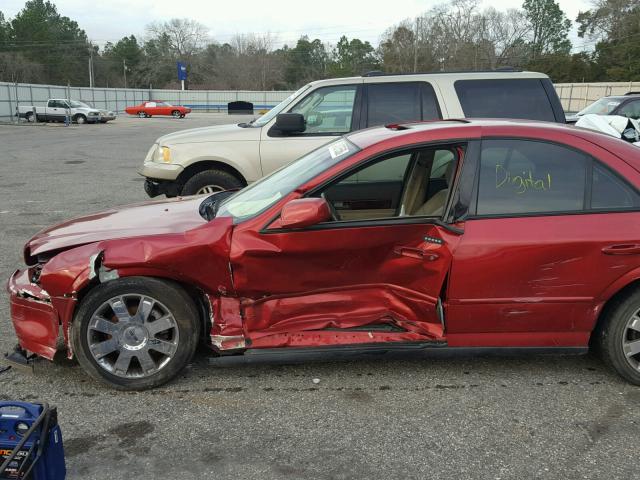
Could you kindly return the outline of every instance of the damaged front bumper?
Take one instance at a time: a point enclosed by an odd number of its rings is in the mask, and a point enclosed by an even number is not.
[[[38,285],[30,281],[28,270],[17,270],[8,281],[7,287],[10,297],[10,309],[13,326],[21,348],[35,353],[52,360],[55,354],[60,322],[58,313],[54,307],[48,293]]]

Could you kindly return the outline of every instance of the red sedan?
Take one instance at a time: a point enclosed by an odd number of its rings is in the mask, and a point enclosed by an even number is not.
[[[136,115],[142,118],[147,118],[158,115],[171,116],[175,118],[184,118],[187,114],[191,112],[191,108],[180,106],[175,106],[166,102],[158,101],[148,101],[136,106],[126,107],[125,112],[131,115]]]
[[[118,388],[141,389],[156,386],[174,377],[191,359],[200,340],[206,342],[217,355],[304,354],[320,351],[421,351],[430,349],[511,350],[585,353],[590,345],[598,347],[608,364],[629,381],[640,385],[640,149],[625,142],[601,134],[562,125],[504,120],[454,120],[420,124],[395,125],[352,133],[318,149],[242,191],[134,205],[80,218],[42,231],[25,245],[26,269],[17,271],[9,281],[12,318],[19,342],[15,357],[30,351],[50,359],[55,355],[60,322],[70,357],[75,355],[88,374]]]

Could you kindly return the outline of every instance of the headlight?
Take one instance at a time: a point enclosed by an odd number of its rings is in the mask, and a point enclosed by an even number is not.
[[[160,163],[171,163],[171,152],[169,147],[162,146],[158,146],[155,152],[154,157],[154,161]]]
[[[88,112],[89,117],[90,116],[94,116],[98,115],[98,112]]]
[[[171,163],[171,152],[169,147],[159,147],[157,154],[158,161],[166,163]]]

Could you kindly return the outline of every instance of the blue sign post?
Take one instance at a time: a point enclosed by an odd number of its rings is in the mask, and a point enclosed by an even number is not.
[[[181,62],[177,62],[177,66],[178,78],[181,82],[182,90],[184,90],[184,83],[187,78],[187,70],[186,65]]]

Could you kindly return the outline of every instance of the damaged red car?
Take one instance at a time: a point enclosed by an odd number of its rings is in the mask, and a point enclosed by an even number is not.
[[[443,349],[554,351],[580,353],[597,346],[607,362],[629,381],[640,385],[640,149],[602,134],[561,125],[507,120],[455,120],[374,128],[343,136],[242,190],[128,206],[78,218],[40,232],[24,246],[25,267],[9,279],[12,318],[19,343],[15,355],[37,354],[52,360],[61,331],[69,357],[76,357],[88,374],[119,389],[151,388],[171,379],[190,361],[199,342],[205,342],[218,355],[328,351],[379,351]]]

